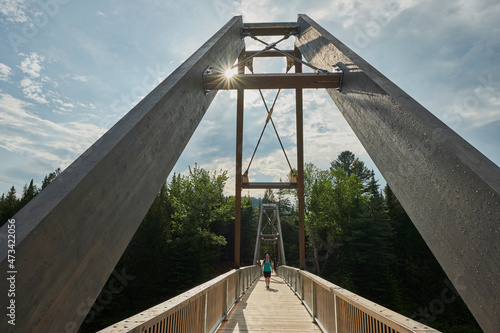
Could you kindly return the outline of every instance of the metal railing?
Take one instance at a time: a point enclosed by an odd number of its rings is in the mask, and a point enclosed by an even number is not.
[[[257,266],[249,266],[233,270],[162,303],[102,330],[97,333],[164,333],[173,332],[177,333],[188,332],[193,332],[212,333],[226,317],[229,311],[243,293],[261,273],[261,268]]]
[[[308,272],[287,266],[281,266],[277,268],[278,275],[280,275],[301,300],[313,318],[323,332],[338,333],[348,332],[353,333],[394,333],[398,332],[413,333],[421,332],[432,333],[439,333],[439,331],[404,316],[366,299]]]

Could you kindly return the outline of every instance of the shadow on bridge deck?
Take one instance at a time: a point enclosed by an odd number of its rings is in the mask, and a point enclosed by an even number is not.
[[[257,332],[261,333],[270,332],[321,332],[319,328],[313,323],[310,315],[299,299],[282,279],[282,278],[273,274],[271,278],[270,289],[266,289],[263,275],[258,279],[247,291],[242,297],[239,303],[237,303],[228,315],[228,321],[222,323],[217,332],[221,333],[238,332]]]

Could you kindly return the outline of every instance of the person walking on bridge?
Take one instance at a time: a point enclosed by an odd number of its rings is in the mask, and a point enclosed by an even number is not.
[[[262,266],[262,270],[264,275],[266,284],[266,288],[269,289],[271,273],[271,268],[272,262],[270,259],[269,254],[266,254],[266,256]]]

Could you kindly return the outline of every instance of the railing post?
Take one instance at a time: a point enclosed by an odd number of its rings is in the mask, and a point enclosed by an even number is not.
[[[298,274],[300,278],[300,280],[301,300],[304,301],[304,277],[301,273],[300,275],[300,271],[298,271]]]
[[[202,333],[207,333],[207,304],[208,300],[207,293],[205,293],[203,294],[202,303],[202,317],[203,315],[202,322]]]
[[[224,316],[223,321],[227,321],[228,309],[228,303],[227,299],[229,294],[228,291],[228,279],[226,279],[225,282],[225,290],[224,307]]]
[[[239,301],[240,296],[241,292],[240,282],[241,270],[242,269],[238,268],[238,271],[236,279],[236,284],[235,282],[236,288],[236,303],[240,302]]]
[[[294,271],[290,271],[289,273],[292,284],[293,283],[294,291],[297,295],[298,294],[297,283],[297,279],[296,272]]]
[[[312,311],[312,316],[313,322],[316,322],[317,304],[316,285],[315,281],[313,280],[311,280],[311,286],[312,304],[311,303]]]
[[[335,328],[335,333],[339,332],[338,331],[338,318],[337,303],[337,296],[334,292],[334,312],[335,320],[334,318]]]

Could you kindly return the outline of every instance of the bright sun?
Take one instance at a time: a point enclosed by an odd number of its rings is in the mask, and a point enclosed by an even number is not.
[[[234,69],[229,69],[225,71],[225,74],[226,78],[231,78],[233,75],[237,73],[237,68],[232,68]]]

